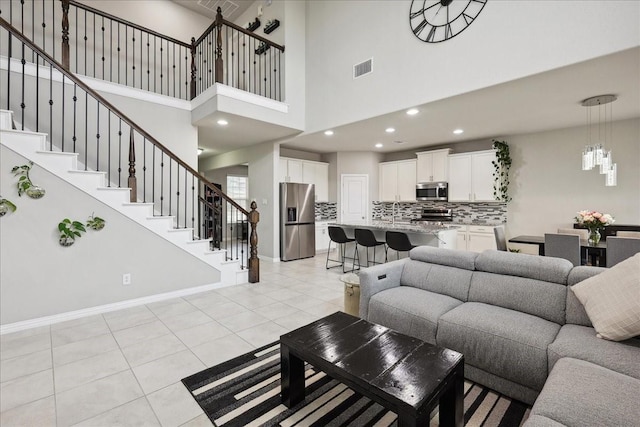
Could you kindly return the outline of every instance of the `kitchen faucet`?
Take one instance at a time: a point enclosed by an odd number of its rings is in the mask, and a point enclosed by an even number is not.
[[[395,225],[395,216],[396,218],[395,211],[397,205],[398,207],[398,212],[399,210],[399,202],[395,201],[394,201],[392,205],[392,225]]]

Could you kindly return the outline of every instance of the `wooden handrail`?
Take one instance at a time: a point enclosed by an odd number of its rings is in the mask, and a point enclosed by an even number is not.
[[[141,31],[148,33],[152,35],[185,47],[189,48],[192,46],[187,43],[162,34],[134,23],[115,16],[99,10],[87,5],[78,2],[74,0],[68,0],[69,4],[104,17],[115,21],[134,28]]]
[[[202,175],[183,161],[170,150],[144,130],[108,101],[72,73],[66,70],[62,65],[27,38],[19,31],[0,16],[0,25],[6,29],[15,37],[31,49],[36,52],[67,78],[83,90],[99,101],[105,107],[110,110],[133,129],[156,146],[179,165],[192,174],[206,186],[233,206],[248,217],[249,212],[243,208],[216,187],[210,184],[207,178]]]
[[[252,32],[229,21],[221,17],[221,9],[222,8],[218,7],[218,15],[216,19],[203,33],[195,42],[195,46],[199,45],[217,26],[222,25],[226,25],[244,34],[255,38],[283,52],[285,51],[285,47],[275,43],[266,38]]]

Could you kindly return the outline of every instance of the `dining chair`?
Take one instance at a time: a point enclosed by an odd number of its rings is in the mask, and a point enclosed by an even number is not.
[[[619,231],[616,233],[616,237],[633,238],[640,239],[640,231]]]
[[[496,243],[496,246],[498,251],[508,251],[506,237],[505,233],[505,229],[504,225],[501,225],[499,226],[494,227],[494,235]]]
[[[607,248],[606,263],[609,268],[626,259],[633,256],[640,251],[640,239],[636,238],[628,238],[612,236],[607,238]]]
[[[575,266],[581,266],[581,256],[580,237],[576,235],[562,234],[555,234],[545,233],[545,256],[567,259]]]
[[[580,239],[585,241],[588,240],[589,235],[589,231],[586,229],[564,228],[558,228],[557,234],[574,235],[579,235]],[[584,265],[588,264],[589,250],[581,248],[581,264]]]
[[[557,233],[558,234],[579,235],[581,240],[588,240],[589,233],[587,229],[562,228],[558,228]]]

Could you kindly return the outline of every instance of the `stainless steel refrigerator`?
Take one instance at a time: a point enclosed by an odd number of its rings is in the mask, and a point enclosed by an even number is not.
[[[315,256],[315,188],[314,184],[290,183],[280,183],[280,260],[287,261]]]

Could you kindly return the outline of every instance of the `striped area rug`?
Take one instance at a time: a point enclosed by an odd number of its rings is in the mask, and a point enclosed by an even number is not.
[[[280,364],[279,343],[273,343],[181,380],[215,426],[336,426],[397,426],[397,416],[380,405],[362,396],[308,364],[305,365],[306,384],[306,397],[304,401],[290,409],[280,403]],[[521,425],[528,416],[530,408],[524,403],[510,399],[480,385],[465,381],[464,416],[465,426],[500,427],[516,427]],[[438,418],[435,412],[430,426],[438,426]]]

